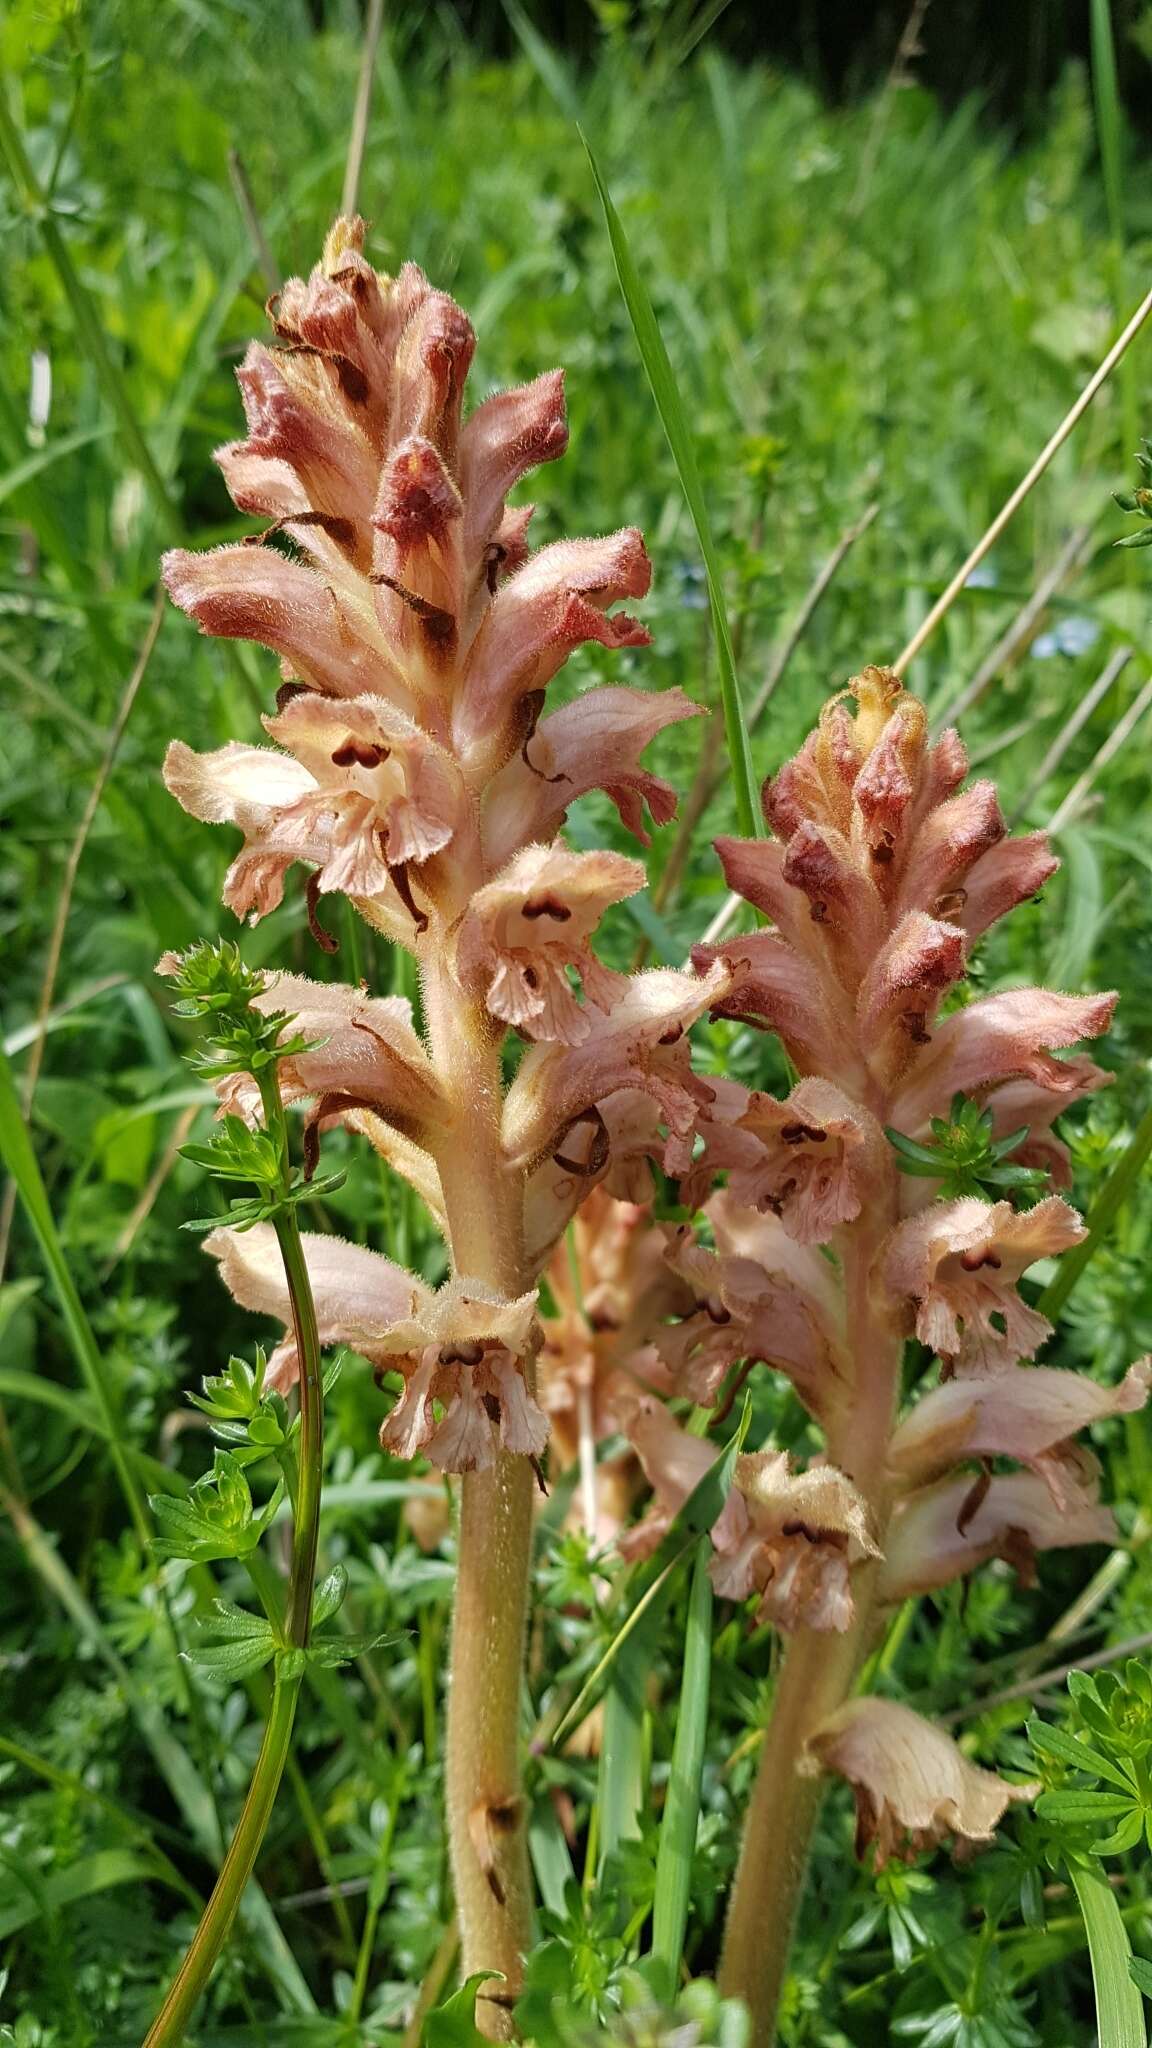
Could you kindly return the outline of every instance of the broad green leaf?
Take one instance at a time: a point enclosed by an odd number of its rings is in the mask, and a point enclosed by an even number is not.
[[[486,2037],[480,2033],[475,2023],[475,2004],[479,1986],[492,1980],[486,1972],[472,1975],[447,2002],[428,2014],[424,2025],[423,2040],[424,2048],[486,2048]]]
[[[1129,1959],[1129,1971],[1133,1982],[1146,1997],[1152,1998],[1152,1963],[1140,1956],[1132,1955]]]
[[[1057,1826],[1077,1826],[1116,1818],[1130,1810],[1131,1798],[1126,1800],[1117,1794],[1070,1790],[1045,1792],[1036,1800],[1035,1811],[1039,1817]]]
[[[312,1627],[319,1627],[336,1613],[341,1605],[347,1592],[348,1578],[346,1567],[339,1563],[315,1590],[312,1611]]]
[[[275,1656],[277,1645],[270,1631],[265,1638],[226,1642],[217,1645],[197,1644],[187,1652],[188,1659],[199,1669],[211,1676],[227,1679],[238,1679],[251,1675],[262,1668]]]
[[[1135,1847],[1145,1833],[1145,1813],[1140,1807],[1133,1807],[1111,1835],[1093,1844],[1091,1852],[1099,1857],[1124,1853]]]
[[[129,1883],[172,1882],[159,1859],[126,1850],[108,1849],[91,1854],[49,1874],[28,1871],[24,1881],[27,1887],[24,1899],[0,1904],[0,1939],[5,1939],[44,1915],[53,1913],[111,1888]]]
[[[213,1602],[213,1613],[202,1623],[203,1631],[236,1640],[255,1640],[272,1636],[271,1626],[265,1615],[243,1609],[227,1599],[217,1597]]]

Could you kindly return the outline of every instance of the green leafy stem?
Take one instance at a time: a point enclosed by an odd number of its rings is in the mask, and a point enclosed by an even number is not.
[[[314,1593],[323,1465],[323,1384],[316,1313],[299,1230],[297,1184],[292,1171],[276,1054],[284,1018],[263,1016],[251,1006],[263,983],[245,969],[233,949],[202,947],[180,963],[181,1011],[206,1021],[218,1053],[215,1072],[248,1072],[259,1086],[264,1129],[254,1135],[232,1118],[206,1160],[212,1172],[257,1182],[260,1197],[242,1210],[242,1225],[266,1217],[275,1229],[291,1299],[299,1372],[298,1454],[292,1464],[295,1517],[286,1604],[282,1622],[270,1600],[264,1619],[219,1601],[212,1630],[225,1639],[215,1652],[200,1650],[197,1659],[236,1675],[273,1662],[274,1684],[268,1720],[242,1812],[202,1919],[145,2042],[145,2048],[164,2048],[179,2043],[217,1961],[255,1865],[288,1758],[297,1704],[311,1649],[311,1628],[336,1608],[344,1590],[337,1574]],[[260,1514],[255,1514],[241,1456],[222,1451],[206,1484],[185,1500],[153,1503],[164,1530],[162,1554],[194,1558],[252,1554],[281,1502],[284,1480]],[[261,1374],[253,1377],[251,1392],[261,1413]],[[284,1431],[282,1468],[291,1448]]]

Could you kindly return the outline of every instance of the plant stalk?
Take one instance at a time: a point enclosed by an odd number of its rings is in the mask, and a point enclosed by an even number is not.
[[[531,1939],[532,1900],[521,1762],[521,1699],[530,1577],[535,1477],[527,1457],[500,1453],[492,1467],[463,1474],[460,1495],[457,1578],[452,1631],[445,1753],[447,1813],[463,1977],[491,1971],[476,2000],[476,2024],[486,2039],[513,2039],[511,2008],[522,1985],[524,1955]],[[523,1178],[507,1168],[500,1140],[502,1089],[499,1044],[481,1006],[464,1003],[430,946],[422,962],[425,1010],[433,1058],[456,1107],[455,1133],[440,1150],[439,1164],[454,1272],[514,1298],[524,1291]]]
[[[223,1947],[255,1865],[287,1763],[304,1670],[302,1657],[288,1663],[277,1653],[271,1709],[241,1815],[201,1920],[143,2048],[178,2048]],[[317,1321],[295,1208],[288,1206],[273,1219],[290,1293],[294,1329],[300,1362],[300,1426],[297,1493],[285,1623],[285,1648],[302,1653],[309,1645],[323,1471],[323,1386]],[[278,1086],[273,1071],[259,1077],[266,1129],[278,1144],[283,1190],[287,1192],[290,1171],[286,1127]]]
[[[746,1821],[740,1859],[729,1908],[719,1980],[723,1995],[744,1999],[753,2022],[749,2048],[774,2048],[779,2003],[806,1877],[811,1839],[824,1788],[820,1774],[805,1767],[809,1737],[850,1695],[869,1648],[873,1630],[877,1565],[865,1564],[854,1572],[855,1622],[844,1634],[800,1629],[790,1636]],[[884,1468],[899,1389],[902,1342],[868,1288],[875,1256],[897,1212],[897,1175],[890,1169],[888,1188],[871,1213],[849,1229],[844,1255],[846,1326],[856,1336],[856,1371],[851,1394],[828,1428],[828,1459],[853,1480],[870,1507],[881,1551],[890,1508]]]

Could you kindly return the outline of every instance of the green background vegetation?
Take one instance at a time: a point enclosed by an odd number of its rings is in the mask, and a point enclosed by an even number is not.
[[[1149,281],[1152,180],[1098,79],[1066,69],[1030,142],[1012,149],[969,102],[946,113],[912,83],[830,112],[795,79],[717,54],[683,9],[599,9],[594,63],[484,60],[450,8],[397,7],[381,46],[359,196],[381,268],[412,257],[469,309],[479,333],[476,393],[567,365],[572,452],[537,478],[538,538],[639,523],[654,557],[653,648],[613,672],[718,701],[698,547],[635,346],[572,106],[578,102],[647,283],[687,406],[721,559],[746,702],[768,673],[814,577],[842,534],[876,504],[751,736],[759,776],[795,747],[827,692],[865,662],[891,659],[1042,444]],[[103,351],[86,336],[25,181],[0,183],[0,691],[0,929],[5,1043],[21,1085],[70,850],[153,611],[158,552],[178,535],[203,546],[244,532],[210,459],[242,419],[232,375],[269,289],[237,202],[228,153],[239,152],[275,269],[307,270],[340,199],[361,50],[353,10],[176,0],[71,7],[18,1],[0,21],[1,90]],[[21,2048],[137,2043],[209,1885],[215,1816],[231,1819],[256,1749],[260,1687],[209,1680],[181,1662],[26,1222],[16,1216],[0,1305],[0,1932],[8,1950],[0,2016]],[[171,734],[204,747],[255,734],[276,682],[273,657],[210,643],[167,613],[76,876],[31,1126],[57,1226],[132,1450],[197,1475],[211,1442],[182,1395],[254,1338],[179,1225],[205,1208],[203,1177],[173,1154],[198,1099],[182,1027],[151,968],[161,951],[228,928],[217,899],[230,846],[176,809],[157,773]],[[383,1403],[366,1370],[349,1360],[333,1394],[323,1561],[347,1565],[354,1628],[402,1637],[305,1702],[297,1757],[260,1864],[268,1911],[237,1936],[195,2039],[201,2044],[395,2042],[443,1943],[448,1907],[436,1744],[452,1544],[425,1556],[399,1520],[409,1480],[375,1445]],[[792,2048],[868,2048],[893,2038],[968,2048],[1065,2048],[1094,2038],[1084,1928],[1044,1823],[1021,1817],[975,1870],[854,1871],[845,1802],[831,1799],[823,1821],[785,2031]],[[1083,562],[964,721],[971,753],[1032,825],[1054,815],[1152,670],[1147,558],[1112,546],[1133,524],[1110,502],[1150,421],[1148,333],[916,664],[912,680],[939,711],[968,683],[1078,526]],[[1151,715],[1119,746],[1058,835],[1063,872],[979,957],[978,982],[1122,988],[1109,1093],[1070,1118],[1078,1202],[1087,1208],[1147,1109],[1152,962]],[[1098,1441],[1132,1553],[1120,1556],[1081,1633],[1044,1644],[1088,1589],[1101,1555],[1055,1555],[1028,1592],[996,1568],[907,1614],[884,1653],[888,1686],[925,1710],[961,1713],[982,1760],[1027,1768],[1027,1697],[977,1710],[1037,1672],[1152,1631],[1148,1425],[1138,1417]],[[613,2006],[635,1912],[650,1895],[685,1629],[682,1587],[653,1657],[651,1827],[606,1884],[560,1898],[535,1985],[541,2044],[574,2040],[548,2003],[588,2026]],[[708,1973],[775,1652],[733,1618],[718,1635],[688,1961]],[[1076,1286],[1050,1358],[1113,1377],[1152,1343],[1151,1204],[1137,1189]],[[532,1706],[610,1630],[579,1543],[543,1543]],[[360,1150],[325,1147],[349,1172],[322,1223],[436,1270],[426,1227]],[[726,783],[705,814],[682,881],[645,929],[654,956],[680,960],[724,898],[709,838],[734,820]],[[246,958],[394,984],[395,965],[362,934],[333,966],[309,942],[300,894],[244,941]],[[544,1756],[534,1786],[570,1801],[579,1874],[597,1771],[580,1758]],[[1133,1946],[1152,1953],[1147,1863],[1137,1851],[1111,1863]],[[1111,654],[1133,655],[1040,787],[1035,772]],[[702,1055],[771,1079],[766,1047],[717,1026]],[[697,723],[667,733],[652,758],[685,789],[702,743]],[[193,1573],[168,1586],[177,1633],[205,1597]],[[761,1385],[753,1431],[797,1428]],[[641,934],[621,910],[607,945],[626,966]],[[607,805],[585,804],[577,834],[615,834]],[[600,674],[600,652],[573,661],[568,690]],[[676,839],[657,834],[655,877]]]

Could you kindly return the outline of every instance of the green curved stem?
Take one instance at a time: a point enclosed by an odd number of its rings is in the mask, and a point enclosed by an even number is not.
[[[201,1921],[145,2043],[145,2048],[163,2048],[180,2042],[220,1954],[252,1870],[269,1821],[289,1751],[302,1674],[284,1678],[278,1676],[260,1750],[241,1815]]]
[[[303,1658],[289,1659],[278,1653],[272,1702],[259,1753],[240,1818],[201,1921],[144,2044],[144,2048],[177,2048],[219,1957],[255,1865],[289,1755],[293,1725],[303,1676]],[[300,1430],[297,1495],[285,1625],[285,1650],[306,1651],[310,1634],[323,1470],[323,1387],[315,1307],[294,1208],[287,1207],[274,1220],[289,1289],[300,1368]],[[287,1189],[289,1168],[286,1128],[275,1076],[260,1077],[266,1127],[278,1143],[283,1183]]]

